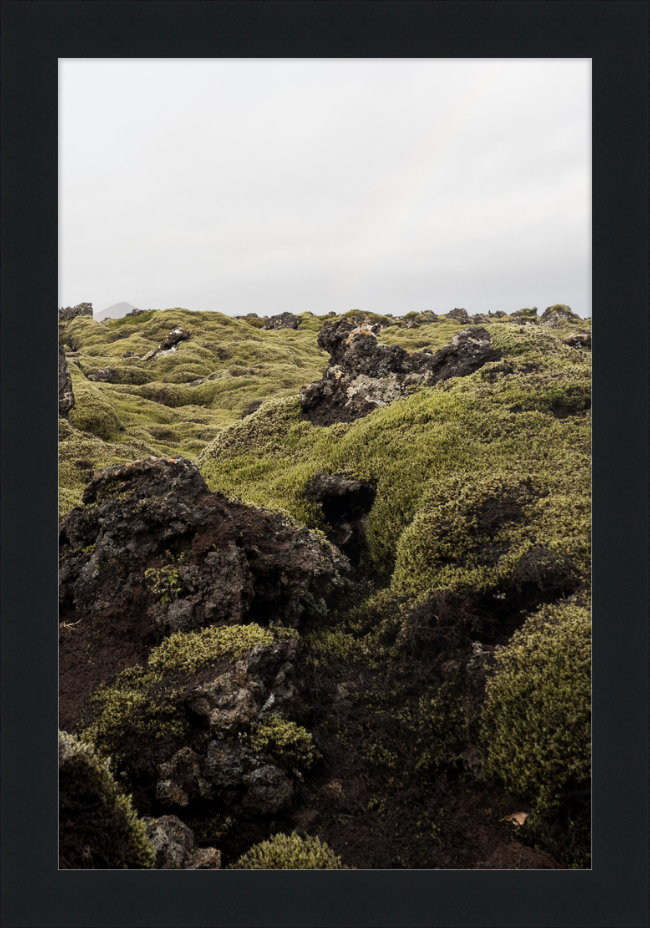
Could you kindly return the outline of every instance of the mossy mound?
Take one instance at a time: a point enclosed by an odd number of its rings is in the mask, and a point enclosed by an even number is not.
[[[83,491],[95,471],[106,466],[133,461],[154,453],[154,449],[146,443],[132,439],[130,435],[120,432],[121,441],[115,443],[106,441],[91,432],[82,431],[73,427],[66,419],[59,418],[59,516],[64,517],[74,506],[81,505]]]
[[[590,609],[586,606],[562,604],[541,606],[514,635],[509,645],[497,655],[498,670],[487,686],[487,700],[482,719],[482,738],[486,772],[502,781],[508,789],[529,799],[538,813],[545,815],[554,812],[563,799],[568,785],[586,783],[590,777],[591,738],[590,719],[591,686],[590,682],[591,638]]]
[[[152,650],[146,665],[139,665],[121,672],[111,685],[98,687],[90,699],[93,717],[81,732],[81,739],[92,746],[104,757],[111,757],[124,768],[137,767],[140,755],[148,748],[164,739],[181,744],[190,730],[182,704],[182,697],[190,679],[207,668],[239,659],[257,644],[271,644],[274,639],[273,633],[254,624],[233,626],[209,627],[197,631],[173,633]]]
[[[565,591],[589,582],[590,444],[590,358],[562,344],[559,336],[544,329],[497,323],[489,326],[492,343],[503,356],[468,377],[453,379],[421,391],[352,423],[320,427],[303,420],[299,397],[274,400],[246,419],[223,430],[198,458],[199,467],[211,490],[286,510],[309,527],[328,530],[320,508],[305,498],[305,488],[317,471],[375,483],[378,491],[367,524],[367,538],[373,563],[390,581],[394,591],[420,597],[435,589],[472,589],[497,594],[526,582]],[[418,329],[418,340],[428,327],[438,333],[447,322]],[[488,510],[501,506],[501,516],[489,517]]]
[[[230,869],[263,869],[267,870],[290,869],[294,870],[309,869],[346,869],[328,845],[313,837],[302,837],[295,833],[291,835],[277,834],[270,839],[254,846],[233,865]]]
[[[59,793],[60,815],[59,838],[59,865],[61,869],[146,869],[155,867],[155,853],[146,833],[146,825],[136,814],[130,798],[124,794],[115,781],[106,762],[101,760],[89,745],[64,732],[59,732]]]
[[[237,420],[253,402],[294,393],[304,384],[320,377],[327,355],[319,349],[315,339],[324,320],[307,312],[300,316],[300,328],[264,331],[256,325],[260,320],[240,320],[214,312],[197,313],[178,308],[99,322],[86,315],[60,324],[60,339],[68,351],[68,361],[76,403],[69,421],[77,429],[110,443],[139,442],[157,456],[178,455],[194,458],[222,429]],[[143,356],[159,346],[175,326],[191,331],[191,337],[179,343],[175,350],[163,352],[146,361]],[[76,494],[77,483],[66,469],[60,476],[60,488]],[[63,512],[69,511],[72,495],[62,493]]]

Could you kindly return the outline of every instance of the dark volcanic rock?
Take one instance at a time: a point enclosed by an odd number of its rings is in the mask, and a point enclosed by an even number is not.
[[[188,340],[191,336],[191,331],[184,329],[180,326],[177,326],[169,332],[169,333],[163,341],[160,346],[161,351],[165,351],[168,350],[183,340]]]
[[[488,362],[499,358],[499,353],[490,347],[490,336],[485,328],[475,327],[457,332],[448,344],[434,354],[430,349],[411,353],[396,345],[390,346],[379,344],[372,326],[366,321],[358,325],[345,319],[323,325],[318,337],[318,345],[330,353],[330,363],[320,381],[304,386],[300,394],[304,417],[314,424],[323,425],[352,421],[409,394],[409,390],[418,385],[432,385],[438,381],[472,373]]]
[[[83,302],[73,307],[58,308],[58,318],[60,322],[69,321],[78,316],[85,315],[92,317],[93,313],[92,303],[87,302]]]
[[[327,537],[350,558],[352,564],[356,566],[366,545],[366,528],[367,516],[371,509],[376,495],[376,485],[338,475],[327,475],[318,471],[306,486],[305,498],[320,505],[326,520],[333,527]]]
[[[304,528],[298,530],[284,515],[228,500],[222,494],[209,492],[195,464],[187,459],[152,458],[107,468],[96,473],[84,493],[84,506],[74,508],[62,523],[60,551],[61,655],[62,728],[77,724],[84,695],[118,670],[142,661],[161,637],[173,631],[250,621],[266,625],[272,621],[293,625],[313,614],[322,614],[349,569],[349,560],[334,547],[323,550],[317,538]],[[89,664],[85,650],[92,641],[93,661]]]
[[[62,345],[59,342],[58,377],[59,407],[59,417],[67,418],[71,409],[75,406],[75,401],[70,373],[67,367],[65,351]]]
[[[289,312],[286,312],[278,315],[271,316],[262,328],[265,330],[273,330],[289,328],[292,329],[297,329],[300,321],[299,317]]]
[[[156,854],[155,869],[221,869],[221,853],[213,847],[199,849],[195,848],[195,839],[192,830],[175,815],[165,815],[158,818],[146,817],[142,820],[146,823],[146,832]]]
[[[470,324],[471,320],[469,315],[465,308],[455,308],[447,314],[448,318],[454,319],[462,324]]]

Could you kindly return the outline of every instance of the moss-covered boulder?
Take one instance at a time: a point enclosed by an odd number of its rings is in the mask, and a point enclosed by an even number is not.
[[[155,853],[146,832],[146,826],[134,810],[130,797],[124,794],[112,776],[107,762],[98,757],[91,746],[64,732],[59,732],[59,865],[61,869],[139,869],[152,868],[155,863]]]

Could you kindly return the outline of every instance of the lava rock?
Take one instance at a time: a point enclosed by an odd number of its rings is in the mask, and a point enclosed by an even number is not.
[[[111,368],[106,368],[102,369],[98,369],[93,373],[87,375],[87,379],[91,381],[100,382],[111,382],[113,372]]]
[[[327,426],[335,422],[351,422],[408,394],[419,385],[432,385],[441,380],[472,373],[488,362],[500,358],[499,352],[490,347],[490,336],[485,328],[475,327],[456,332],[449,344],[435,353],[428,351],[410,353],[397,345],[387,346],[378,343],[373,328],[367,319],[358,324],[344,319],[324,324],[319,333],[318,345],[330,353],[330,362],[321,380],[304,386],[301,392],[302,416],[314,424]]]
[[[150,458],[98,470],[84,491],[84,505],[75,507],[63,521],[60,535],[61,707],[61,726],[67,728],[78,722],[85,697],[103,680],[111,679],[117,668],[141,662],[164,635],[210,625],[277,622],[295,626],[313,616],[322,615],[345,584],[351,563],[334,545],[326,549],[308,529],[296,527],[285,515],[229,500],[220,493],[210,493],[195,463],[183,458]],[[287,662],[291,644],[283,644],[274,651],[254,653],[255,661],[275,662],[275,673]],[[92,664],[84,656],[85,646],[94,648]]]
[[[58,308],[58,318],[60,322],[67,322],[79,316],[93,316],[93,312],[92,303],[87,302],[83,302],[73,307]]]
[[[289,312],[286,312],[281,314],[270,317],[262,328],[266,330],[293,329],[297,329],[300,321],[299,317]]]
[[[195,838],[192,830],[175,815],[166,815],[158,818],[144,817],[147,835],[156,853],[155,869],[221,869],[221,853],[213,847],[195,849]]]
[[[447,314],[448,318],[454,319],[462,324],[469,324],[471,320],[465,308],[455,308]]]

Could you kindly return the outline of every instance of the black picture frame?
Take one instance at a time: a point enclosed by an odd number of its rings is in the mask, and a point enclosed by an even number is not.
[[[2,924],[10,928],[43,926],[640,926],[648,925],[648,4],[645,0],[5,0],[2,5]],[[594,688],[593,865],[591,871],[223,871],[182,875],[163,871],[59,871],[57,868],[57,58],[112,57],[591,57],[593,70],[593,378]]]

